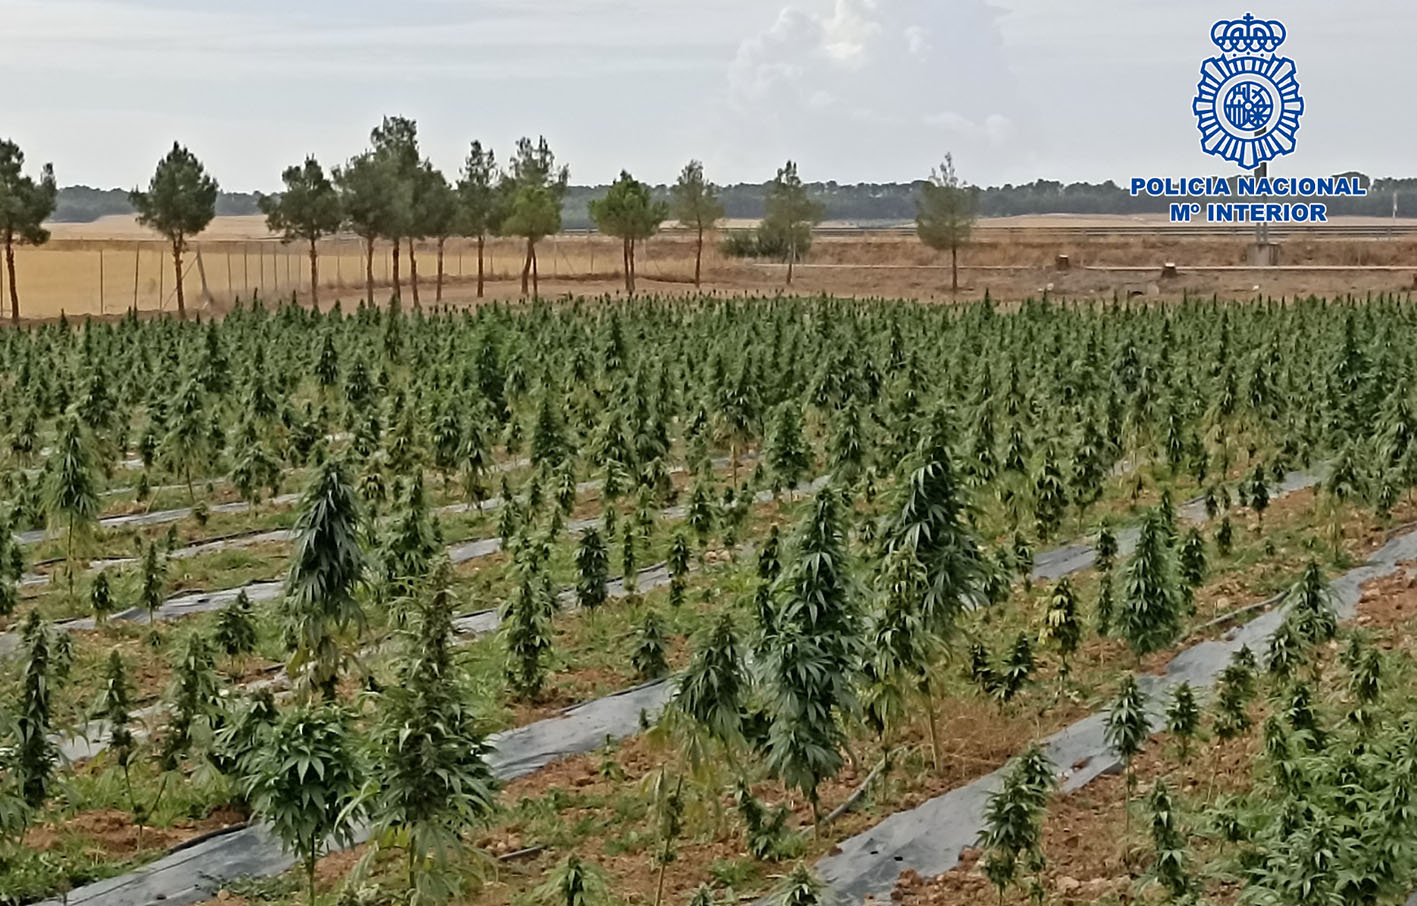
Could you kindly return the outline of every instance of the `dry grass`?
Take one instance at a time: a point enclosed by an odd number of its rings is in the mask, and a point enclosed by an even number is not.
[[[1019,299],[1046,291],[1075,298],[1113,295],[1175,298],[1185,294],[1244,296],[1257,292],[1275,296],[1406,290],[1413,288],[1413,272],[1186,272],[1187,266],[1244,265],[1249,250],[1246,239],[1120,235],[1085,238],[1036,229],[1060,223],[1059,217],[994,220],[977,238],[962,254],[961,298],[976,298],[987,291],[1000,300]],[[167,248],[127,217],[108,217],[91,224],[60,224],[49,246],[16,250],[22,314],[30,318],[121,313],[134,305],[141,311],[171,311],[175,306],[174,278]],[[261,217],[219,217],[187,255],[184,291],[190,308],[220,311],[257,291],[267,300],[295,293],[309,301],[309,264],[303,246],[282,244],[265,233]],[[801,292],[940,300],[950,299],[946,258],[906,236],[870,235],[819,238],[792,288]],[[618,292],[621,288],[619,241],[603,236],[565,235],[546,240],[539,248],[542,294]],[[1417,260],[1417,239],[1294,238],[1283,245],[1283,263],[1359,267],[1371,265],[1404,266]],[[668,231],[641,249],[639,263],[642,291],[680,291],[692,280],[694,244],[690,235]],[[364,254],[359,239],[337,239],[321,243],[319,301],[353,303],[363,295]],[[705,251],[705,288],[730,293],[773,293],[784,288],[782,267],[723,258],[712,245]],[[476,249],[473,243],[459,238],[446,243],[444,301],[459,305],[475,300]],[[488,297],[517,297],[523,249],[519,241],[496,239],[487,244]],[[434,303],[435,249],[432,243],[419,243],[420,302]],[[392,258],[388,244],[380,244],[373,261],[378,297],[392,285]],[[1183,273],[1170,281],[1159,278],[1162,262],[1177,262]],[[1156,268],[1123,273],[1088,270],[1093,265]],[[1064,274],[1053,267],[1058,255],[1069,255],[1073,268]],[[406,252],[402,266],[405,302],[411,302]],[[1091,225],[1100,218],[1065,218],[1066,225]]]

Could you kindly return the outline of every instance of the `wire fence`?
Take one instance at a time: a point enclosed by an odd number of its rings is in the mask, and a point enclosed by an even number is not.
[[[124,240],[54,239],[43,246],[14,249],[21,316],[38,318],[71,315],[108,315],[128,311],[173,311],[176,306],[176,279],[170,245],[161,240]],[[238,300],[309,297],[311,280],[308,244],[275,240],[206,239],[190,242],[183,257],[182,292],[188,309],[227,308]],[[537,245],[538,271],[543,280],[617,279],[622,273],[621,245],[617,239],[594,234],[548,236]],[[366,247],[358,237],[340,237],[318,242],[318,297],[323,306],[342,299],[346,307],[364,297],[366,282]],[[447,240],[442,250],[445,289],[462,291],[477,279],[477,243],[460,237]],[[521,240],[496,239],[486,242],[483,267],[486,280],[494,284],[519,280],[526,248]],[[654,242],[653,250],[641,248],[639,271],[651,277],[675,278],[685,258],[692,270],[692,251],[684,251],[684,241]],[[438,243],[422,241],[414,245],[421,302],[433,303],[438,265]],[[387,241],[376,243],[372,265],[375,289],[384,294],[393,286],[393,248]],[[406,303],[411,300],[409,252],[406,240],[400,250],[400,278]],[[8,277],[0,267],[0,296],[5,313],[9,309]]]

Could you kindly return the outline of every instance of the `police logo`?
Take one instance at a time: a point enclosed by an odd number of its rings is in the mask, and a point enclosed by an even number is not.
[[[1193,104],[1201,136],[1201,147],[1206,153],[1232,161],[1248,170],[1276,157],[1292,152],[1304,107],[1292,60],[1274,53],[1287,36],[1284,26],[1276,20],[1259,20],[1248,13],[1240,20],[1221,20],[1212,27],[1211,38],[1222,53],[1203,62],[1198,92]]]

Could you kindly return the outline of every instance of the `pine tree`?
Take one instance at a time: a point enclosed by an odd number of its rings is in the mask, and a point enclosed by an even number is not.
[[[302,241],[306,243],[309,262],[310,298],[312,306],[318,311],[318,241],[338,231],[343,219],[339,194],[314,156],[308,156],[302,164],[289,166],[281,173],[285,191],[272,195],[259,197],[259,207],[266,216],[267,227],[271,232],[281,234],[283,242]],[[326,365],[316,369],[323,386],[332,386],[335,380]],[[321,366],[326,362],[322,353]],[[326,343],[331,339],[327,333]]]
[[[696,289],[700,286],[705,231],[711,229],[724,215],[724,206],[719,197],[718,187],[704,178],[703,165],[699,160],[691,160],[684,168],[675,184],[670,190],[672,214],[681,225],[697,232],[694,278],[694,285]],[[712,906],[707,902],[697,906]]]
[[[1165,524],[1159,510],[1152,510],[1142,525],[1136,548],[1126,568],[1118,627],[1134,653],[1139,657],[1166,647],[1174,641],[1180,630],[1181,604],[1176,588],[1174,568],[1166,540]]]
[[[76,544],[91,536],[98,523],[99,503],[92,461],[91,443],[77,412],[71,411],[64,416],[59,425],[59,440],[48,464],[45,507],[52,529],[63,532],[68,593],[72,597],[76,568]]]
[[[1135,775],[1133,771],[1133,760],[1141,752],[1150,733],[1150,722],[1146,712],[1147,701],[1138,684],[1134,675],[1128,673],[1106,715],[1104,736],[1107,744],[1122,760],[1126,776],[1124,809],[1128,828],[1130,819],[1130,797],[1135,785]]]
[[[6,200],[0,208],[0,238],[2,242],[11,308],[11,319],[17,327],[20,320],[19,296],[16,273],[14,249],[15,244],[42,245],[50,239],[50,232],[44,225],[56,208],[57,188],[52,164],[44,164],[38,179],[23,174],[24,154],[16,143],[8,140],[0,143],[0,196]]]
[[[593,199],[587,205],[589,215],[601,232],[621,239],[626,293],[635,293],[637,272],[635,251],[637,244],[649,239],[669,216],[669,204],[654,199],[649,186],[635,179],[626,171],[622,170],[619,177],[611,186],[603,198]]]
[[[326,700],[333,698],[341,662],[341,637],[350,627],[362,624],[363,614],[355,594],[364,581],[365,556],[360,544],[360,516],[358,504],[342,463],[333,457],[324,462],[303,497],[295,526],[296,539],[286,583],[285,612],[295,649],[287,670],[309,694],[318,691]]]

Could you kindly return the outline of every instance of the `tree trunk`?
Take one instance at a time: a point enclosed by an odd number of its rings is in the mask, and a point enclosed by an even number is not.
[[[539,263],[534,244],[531,244],[531,265],[532,287],[532,295],[533,299],[539,299]]]
[[[316,240],[311,237],[309,247],[310,269],[310,278],[311,284],[310,296],[313,310],[318,313],[318,256]]]
[[[697,290],[701,285],[701,267],[704,233],[704,229],[701,223],[698,228],[694,280],[694,284]]]
[[[957,246],[951,245],[951,252],[952,289],[952,293],[958,293],[958,279],[957,256]]]
[[[445,247],[446,237],[439,237],[437,245],[437,264],[435,302],[441,303],[443,294],[444,274]]]
[[[15,280],[15,273],[13,239],[13,232],[7,229],[4,236],[6,266],[10,299],[12,321],[17,325],[20,319],[18,298]]]
[[[401,295],[400,264],[400,243],[396,236],[392,241],[393,245],[392,252],[392,274],[393,292],[395,296]]]
[[[409,267],[410,273],[409,280],[411,287],[412,297],[414,305],[418,306],[420,302],[419,293],[419,286],[414,238],[408,237],[408,244]]]
[[[374,287],[373,264],[374,248],[375,240],[373,236],[369,236],[365,238],[366,248],[366,301],[368,305],[372,307],[374,303]]]
[[[485,234],[479,234],[477,242],[478,255],[477,270],[477,294],[478,298],[482,298],[484,294],[484,252],[486,239]]]
[[[625,237],[622,241],[622,252],[626,291],[631,295],[634,291],[634,281],[633,258],[634,253],[633,244],[633,240]]]
[[[176,300],[179,319],[185,319],[185,301],[183,289],[182,270],[182,238],[175,238],[172,243],[174,270],[176,282]]]
[[[534,240],[528,235],[524,264],[521,275],[521,294],[524,298],[528,293],[528,289],[534,253]]]

